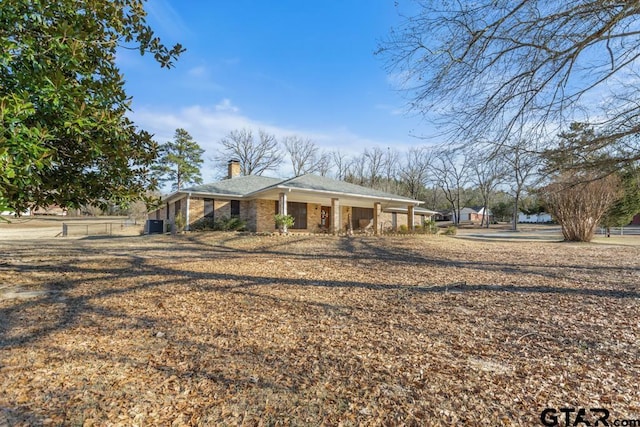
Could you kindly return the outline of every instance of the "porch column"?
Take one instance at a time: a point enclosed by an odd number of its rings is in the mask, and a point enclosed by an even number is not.
[[[380,202],[376,202],[375,204],[374,202],[373,217],[373,226],[375,236],[380,234],[380,220],[381,208],[381,204]]]
[[[282,215],[287,215],[287,197],[286,193],[282,192],[280,193],[279,194],[279,214]]]
[[[415,230],[414,211],[414,205],[408,205],[408,211],[407,209],[408,219],[408,227],[410,231],[414,231]]]
[[[338,198],[331,198],[331,213],[332,217],[331,220],[331,224],[332,234],[336,235],[340,232],[341,226],[341,214],[340,209],[341,211],[340,203]]]
[[[186,201],[186,219],[185,230],[188,231],[190,230],[190,200],[191,194],[190,192],[187,196]]]

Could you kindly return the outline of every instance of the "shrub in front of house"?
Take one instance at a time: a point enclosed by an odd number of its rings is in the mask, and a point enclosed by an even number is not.
[[[175,222],[176,232],[177,232],[181,233],[185,228],[186,224],[186,220],[180,211],[176,216],[174,222]]]
[[[437,234],[439,230],[435,220],[425,220],[423,223],[423,229],[426,235],[427,234]]]
[[[204,218],[195,223],[190,226],[190,229],[194,231],[242,231],[246,230],[246,222],[237,217],[231,217],[231,218],[223,216],[219,218]]]
[[[453,226],[449,226],[444,232],[443,234],[446,235],[456,235],[457,233],[457,227]]]
[[[275,222],[276,226],[280,231],[282,233],[287,233],[289,228],[293,226],[295,222],[295,218],[293,216],[289,215],[276,214],[274,217]]]

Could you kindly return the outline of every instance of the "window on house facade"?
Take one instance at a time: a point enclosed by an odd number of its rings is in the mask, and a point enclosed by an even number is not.
[[[240,215],[240,201],[238,200],[231,200],[230,203],[230,213],[231,217],[239,217]]]
[[[205,198],[204,201],[204,217],[207,218],[214,218],[214,199],[209,198]]]
[[[373,219],[373,208],[366,208],[352,207],[352,226],[355,230],[360,228],[360,220],[366,220],[367,222]]]
[[[294,218],[294,225],[290,228],[295,229],[307,229],[307,203],[289,202],[287,204],[287,210],[288,214]]]
[[[393,230],[397,230],[398,226],[397,218],[397,214],[398,213],[394,212],[392,214],[392,228]]]
[[[181,211],[181,200],[177,200],[175,203],[175,210],[174,214],[177,216]]]
[[[291,229],[307,229],[307,203],[291,202],[287,202],[287,214],[294,218],[294,224]],[[279,201],[275,201],[275,214],[279,214]]]

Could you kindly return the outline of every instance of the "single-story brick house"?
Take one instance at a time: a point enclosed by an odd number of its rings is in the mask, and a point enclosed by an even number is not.
[[[419,207],[420,201],[325,177],[308,174],[288,179],[283,179],[259,176],[239,176],[239,163],[230,160],[228,178],[218,182],[188,188],[172,193],[163,200],[162,207],[149,214],[149,219],[173,223],[177,214],[181,213],[188,227],[206,218],[211,219],[237,216],[246,222],[248,231],[259,232],[272,232],[276,230],[274,216],[278,213],[294,216],[295,222],[290,231],[327,232],[335,234],[347,230],[350,220],[353,230],[366,228],[374,233],[387,229],[397,229],[404,225],[411,229],[436,213]]]

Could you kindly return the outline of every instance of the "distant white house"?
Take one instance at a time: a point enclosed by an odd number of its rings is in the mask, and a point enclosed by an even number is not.
[[[2,216],[14,216],[16,212],[12,211],[2,211],[0,214]],[[21,213],[21,216],[27,216],[31,215],[31,210],[29,209],[28,208],[25,212]]]
[[[522,212],[519,212],[518,217],[518,223],[545,223],[552,222],[552,218],[550,214],[544,212],[536,214],[526,214]]]
[[[460,212],[460,221],[482,222],[488,216],[489,221],[493,221],[493,213],[489,210],[485,211],[485,207],[463,207]],[[442,212],[436,216],[436,220],[454,221],[457,215],[457,211],[449,211],[447,212]]]

